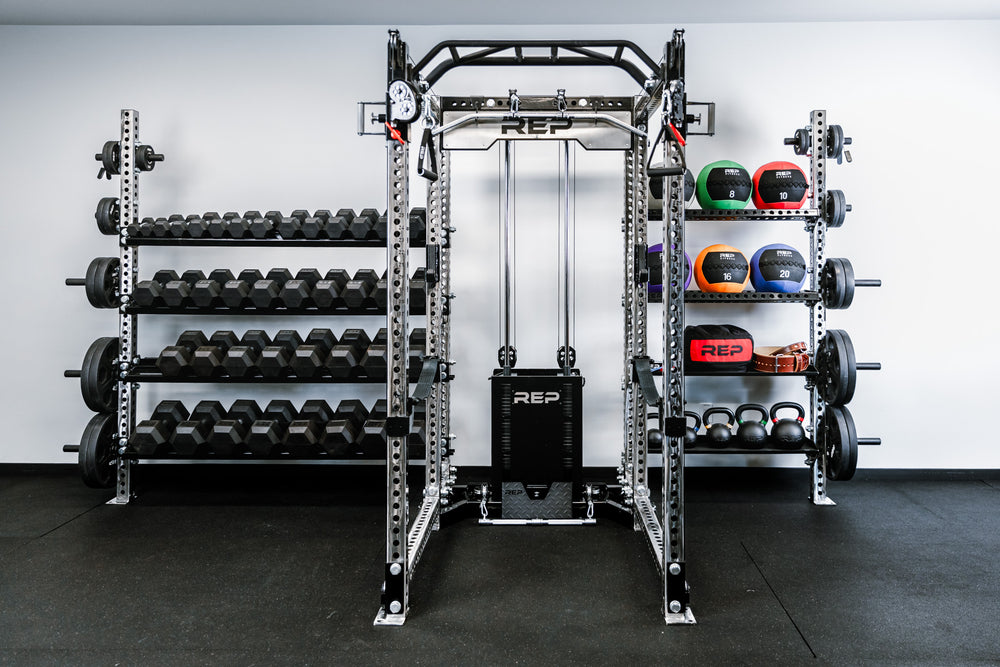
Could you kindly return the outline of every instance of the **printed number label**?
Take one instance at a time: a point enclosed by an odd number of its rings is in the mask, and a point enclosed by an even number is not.
[[[779,270],[779,278],[789,278],[790,276],[790,270]]]
[[[729,195],[730,199],[735,199],[735,190],[730,190],[730,191]]]
[[[723,273],[723,275],[724,281],[731,281],[732,279],[732,274],[727,272]]]
[[[786,200],[788,197],[788,193],[786,192],[781,192],[780,195],[780,199],[782,200]]]

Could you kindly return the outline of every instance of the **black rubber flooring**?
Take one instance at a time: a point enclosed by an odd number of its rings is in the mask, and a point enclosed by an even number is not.
[[[324,471],[309,479],[273,479],[263,472],[235,479],[218,469],[196,478],[180,467],[149,477],[138,502],[125,507],[104,505],[110,494],[85,488],[74,472],[57,466],[0,470],[0,663],[77,665],[472,664],[939,665],[1000,664],[1000,491],[995,473],[920,476],[870,473],[830,488],[838,507],[810,506],[805,470],[690,470],[688,477],[688,564],[696,626],[665,626],[660,615],[660,583],[642,537],[627,525],[608,519],[588,528],[481,527],[473,520],[459,521],[434,534],[414,577],[409,618],[403,628],[373,627],[384,560],[384,484],[357,470]]]

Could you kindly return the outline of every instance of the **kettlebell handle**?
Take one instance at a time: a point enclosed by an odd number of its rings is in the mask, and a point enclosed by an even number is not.
[[[768,412],[765,406],[753,403],[739,405],[735,412],[735,417],[737,425],[741,425],[745,422],[742,418],[743,412],[752,411],[760,413],[761,419],[760,417],[759,423],[763,425],[767,423],[768,416]]]
[[[796,410],[798,412],[796,419],[800,423],[804,421],[805,413],[804,409],[800,404],[792,402],[780,402],[773,405],[770,410],[769,416],[773,423],[778,423],[777,413],[779,410],[787,408]]]
[[[733,411],[728,408],[720,406],[715,407],[711,407],[704,412],[702,418],[702,422],[707,428],[709,424],[709,419],[712,414],[725,414],[727,418],[726,427],[731,428],[735,419]]]
[[[692,411],[685,411],[685,419],[693,418],[695,422],[693,429],[696,433],[701,426],[702,421],[698,414]]]

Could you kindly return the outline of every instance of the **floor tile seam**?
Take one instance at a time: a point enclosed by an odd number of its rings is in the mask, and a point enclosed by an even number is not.
[[[814,659],[819,657],[813,649],[803,631],[790,612],[767,577],[760,565],[752,555],[745,542],[741,540],[740,544],[774,598],[793,626]]]

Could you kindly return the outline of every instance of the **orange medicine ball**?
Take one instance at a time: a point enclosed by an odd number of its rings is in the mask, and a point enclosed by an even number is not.
[[[696,259],[694,266],[694,276],[701,290],[705,292],[737,293],[743,291],[749,281],[750,275],[749,264],[744,254],[736,248],[722,244],[716,244],[703,249]]]

